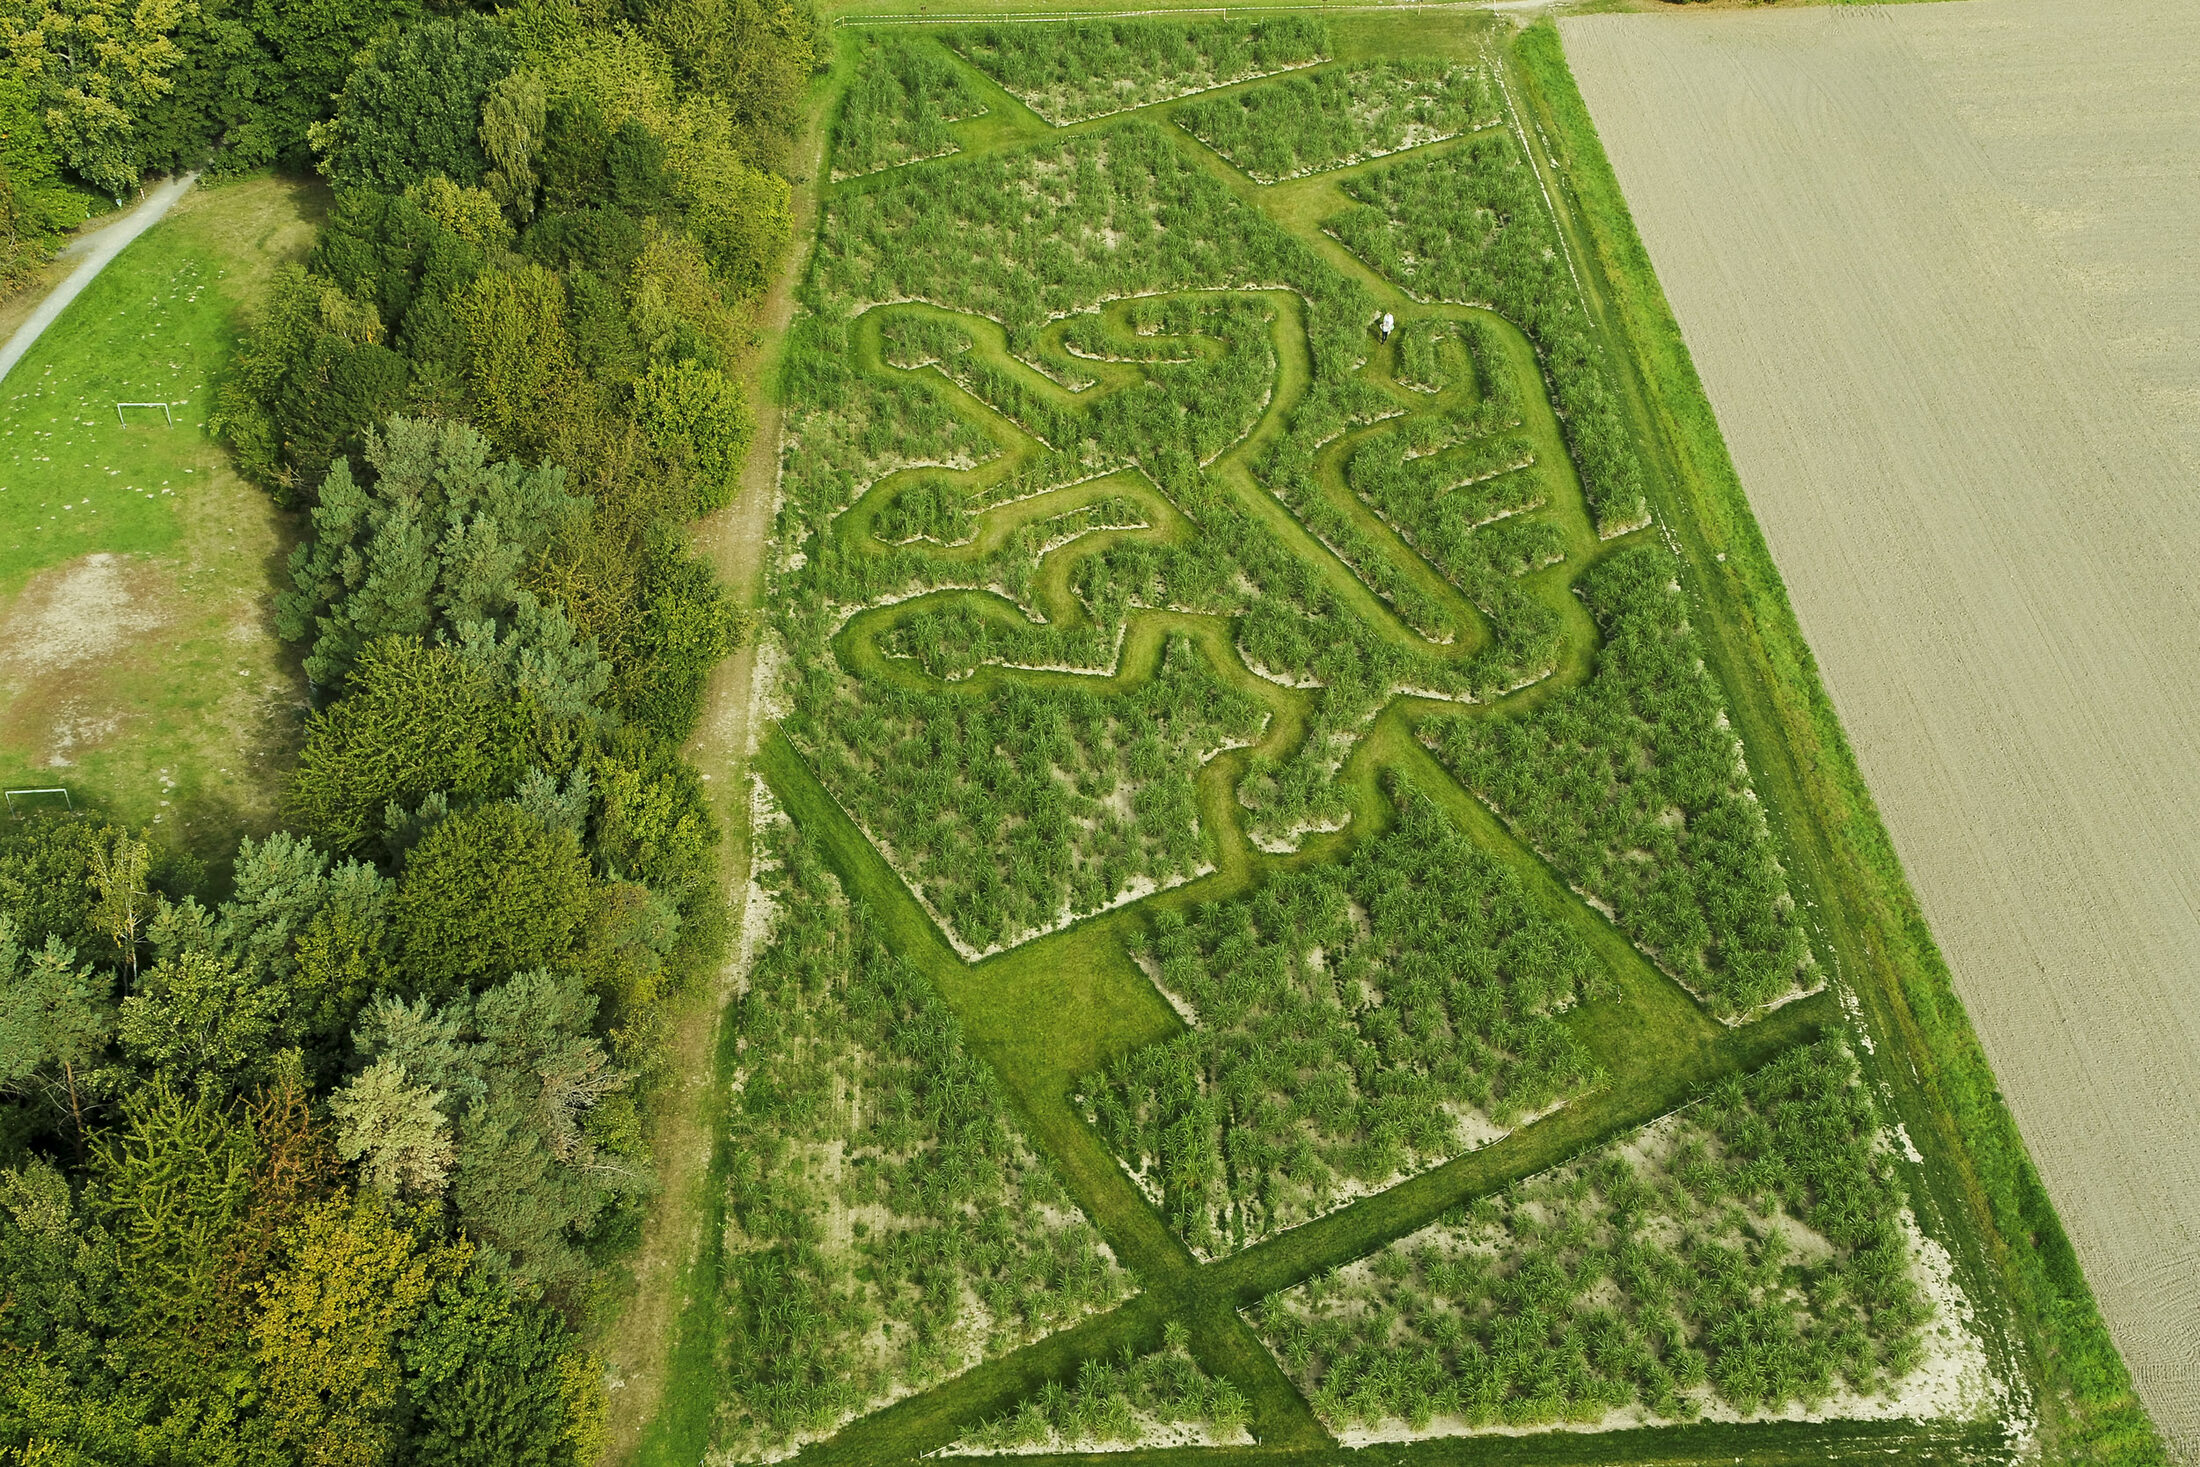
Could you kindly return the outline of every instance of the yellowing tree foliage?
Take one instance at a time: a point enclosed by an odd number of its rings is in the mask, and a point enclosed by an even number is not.
[[[306,1467],[377,1467],[390,1458],[397,1439],[387,1414],[396,1401],[402,1375],[397,1341],[415,1323],[436,1281],[460,1274],[470,1250],[462,1243],[428,1249],[378,1201],[332,1198],[313,1209],[283,1236],[284,1262],[260,1290],[261,1310],[252,1330],[269,1420],[277,1437]]]
[[[64,161],[90,183],[117,196],[137,185],[141,167],[134,136],[142,110],[170,90],[168,75],[182,57],[171,36],[189,8],[186,0],[0,0],[0,31],[18,74],[31,86],[44,109],[45,122]]]

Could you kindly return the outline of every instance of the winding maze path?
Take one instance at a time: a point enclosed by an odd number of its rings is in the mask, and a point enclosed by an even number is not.
[[[1152,677],[1172,639],[1188,639],[1221,680],[1258,700],[1269,716],[1257,743],[1212,757],[1198,776],[1198,808],[1212,869],[1194,880],[971,962],[779,731],[767,737],[758,762],[778,801],[818,842],[846,882],[909,941],[904,954],[960,1015],[968,1044],[995,1070],[1032,1138],[1141,1287],[1126,1303],[856,1421],[802,1453],[807,1461],[870,1464],[933,1453],[1087,1359],[1158,1348],[1164,1322],[1182,1321],[1200,1365],[1244,1391],[1262,1454],[1318,1460],[1337,1445],[1238,1311],[1417,1230],[1460,1203],[1510,1186],[1667,1112],[1714,1079],[1754,1068],[1837,1019],[1836,996],[1823,991],[1738,1027],[1723,1026],[1581,898],[1425,751],[1416,730],[1430,718],[1511,717],[1593,673],[1597,629],[1571,587],[1593,562],[1630,537],[1598,541],[1528,340],[1490,312],[1416,302],[1319,232],[1317,221],[1347,206],[1342,169],[1263,187],[1174,127],[1171,138],[1234,191],[1365,283],[1406,334],[1420,322],[1482,324],[1480,355],[1448,347],[1452,381],[1439,392],[1400,382],[1398,344],[1373,348],[1363,376],[1396,399],[1397,416],[1346,433],[1319,453],[1318,489],[1458,633],[1438,642],[1418,630],[1253,473],[1308,388],[1311,372],[1303,303],[1289,291],[1189,292],[1203,334],[1161,337],[1150,303],[1122,301],[1047,328],[1039,357],[1094,379],[1078,391],[1013,355],[996,323],[911,302],[871,308],[856,327],[859,370],[924,385],[999,446],[998,455],[968,470],[904,469],[873,484],[832,523],[844,552],[885,552],[877,521],[899,493],[923,481],[984,506],[939,553],[978,565],[1021,527],[1061,521],[1024,606],[973,584],[854,611],[832,643],[849,674],[980,699],[1018,679],[1130,690]],[[1525,879],[1535,899],[1589,943],[1618,985],[1571,1016],[1610,1083],[1489,1145],[1211,1263],[1194,1256],[1080,1113],[1072,1086],[1125,1052],[1176,1033],[1183,1022],[1126,954],[1125,941],[1152,904],[1186,905],[1236,895],[1274,870],[1337,857],[1390,815],[1378,775],[1399,770]],[[1519,414],[1483,442],[1526,443],[1533,489],[1503,507],[1544,526],[1564,555],[1515,582],[1557,619],[1559,652],[1546,675],[1483,703],[1395,692],[1357,738],[1339,774],[1354,818],[1279,854],[1250,839],[1238,789],[1255,757],[1283,758],[1306,738],[1312,696],[1257,673],[1240,655],[1232,619],[1145,608],[1128,611],[1112,662],[1084,672],[986,664],[942,678],[896,640],[928,614],[955,608],[1004,625],[1088,629],[1092,614],[1075,590],[1078,566],[1120,542],[1180,540],[1197,529],[1135,464],[998,504],[1001,487],[1051,447],[982,391],[1003,381],[1058,414],[1083,415],[1153,376],[1137,358],[1189,360],[1220,353],[1230,300],[1248,303],[1274,356],[1273,386],[1236,441],[1204,467],[1207,479],[1262,523],[1368,623],[1416,655],[1468,659],[1496,635],[1490,616],[1351,487],[1352,459],[1422,420],[1472,408],[1505,373]],[[1065,136],[973,69],[991,112],[958,128],[968,156]],[[968,340],[963,365],[897,356],[888,341],[898,323]],[[1782,1443],[1807,1456],[1836,1429],[1796,1425]],[[826,187],[826,199],[932,166],[922,163]],[[1414,1451],[1486,1455],[1498,1442],[1453,1440]],[[1934,1430],[1900,1422],[1913,1446]],[[1646,1455],[1695,1452],[1673,1442]],[[1473,440],[1443,451],[1471,457]]]

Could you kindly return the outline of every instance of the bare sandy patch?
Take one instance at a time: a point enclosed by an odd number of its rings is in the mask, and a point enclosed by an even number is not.
[[[159,605],[164,579],[147,560],[102,552],[92,554],[34,576],[0,620],[0,676],[27,677],[67,670],[116,655],[133,638],[161,627],[168,620]]]
[[[25,750],[43,768],[65,768],[77,762],[86,750],[103,746],[122,730],[126,716],[88,675],[122,658],[171,624],[163,603],[172,590],[169,578],[145,558],[95,553],[35,575],[0,615],[0,694],[5,696],[5,713],[0,715],[6,741]]]

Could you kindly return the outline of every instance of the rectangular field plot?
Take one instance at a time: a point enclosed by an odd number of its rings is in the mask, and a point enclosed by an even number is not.
[[[1344,1270],[1263,1302],[1261,1328],[1325,1421],[1352,1443],[1565,1421],[1611,1425],[1748,1417],[1799,1396],[1836,1415],[1969,1414],[2000,1406],[1983,1350],[1951,1312],[1946,1255],[1919,1244],[1884,1157],[1873,1154],[1877,1122],[1851,1056],[1830,1040],[1795,1052],[1691,1106],[1497,1198],[1486,1198]]]
[[[1260,182],[1270,184],[1441,141],[1499,120],[1493,84],[1483,69],[1460,65],[1375,63],[1322,71],[1311,78],[1293,78],[1177,109],[1175,121]]]
[[[743,1009],[738,1272],[727,1272],[708,1354],[764,1362],[708,1381],[722,1457],[813,1445],[820,1461],[1258,1445],[1282,1462],[1331,1463],[1362,1417],[1257,1310],[1466,1208],[1511,1207],[1513,1255],[1485,1278],[1492,1298],[1566,1271],[1547,1344],[1445,1335],[1444,1350],[1479,1349],[1515,1382],[1473,1420],[1542,1431],[1639,1400],[1672,1421],[1726,1412],[1719,1450],[1772,1420],[1818,1421],[1829,1390],[1911,1389],[1933,1359],[1909,1280],[1938,1245],[1900,1219],[1919,1166],[1881,1123],[1792,858],[1731,714],[1742,706],[1660,527],[1618,343],[1598,320],[1529,131],[1509,111],[1507,31],[1482,19],[1436,23],[1290,18],[978,26],[842,44],[844,175],[824,187],[789,342],[761,690],[776,725],[759,759],[792,829],[773,835],[780,911]],[[1694,1100],[1707,1138],[1663,1192],[1655,1284],[1629,1276],[1624,1194],[1569,1233],[1538,1231],[1521,1189]],[[1993,1401],[1914,1388],[1883,1441],[1994,1436]],[[1385,1397],[1369,1428],[1392,1439],[1441,1433],[1427,1411]],[[1590,1258],[1632,1289],[1620,1330]],[[1747,1340],[1698,1339],[1738,1303]],[[1362,1351],[1423,1349],[1409,1331]]]
[[[1045,120],[1058,126],[1129,110],[1311,64],[1324,59],[1327,40],[1319,23],[1303,16],[1285,15],[1252,23],[1228,20],[1091,22],[1067,26],[992,25],[945,32],[945,41]]]
[[[2200,1452],[2200,1253],[2200,779],[2200,687],[2189,629],[2200,617],[2190,566],[2200,553],[2200,290],[2195,289],[2200,192],[2167,178],[2200,148],[2200,18],[2183,3],[2098,7],[2004,0],[1990,5],[1566,23],[1566,46],[1841,718],[2017,1122],[2147,1405],[2187,1459]]]
[[[831,141],[833,178],[858,176],[958,151],[951,123],[982,114],[987,109],[970,78],[929,43],[894,37],[867,41],[854,81],[841,105]]]

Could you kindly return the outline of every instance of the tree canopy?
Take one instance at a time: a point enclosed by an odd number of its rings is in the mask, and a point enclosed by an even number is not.
[[[0,833],[0,1459],[197,1467],[575,1466],[602,1447],[601,1270],[625,1246],[653,1182],[643,1091],[662,1071],[670,1000],[717,966],[727,927],[709,786],[679,752],[700,711],[704,679],[744,630],[687,527],[731,497],[753,430],[743,387],[757,301],[783,255],[789,223],[785,149],[816,54],[810,11],[765,3],[418,5],[400,0],[0,0],[0,285],[38,266],[93,191],[124,195],[152,170],[315,167],[332,191],[310,252],[273,276],[239,346],[215,422],[243,474],[300,515],[274,619],[301,659],[313,708],[283,790],[286,829],[235,841],[210,865],[95,814],[27,815]]]

